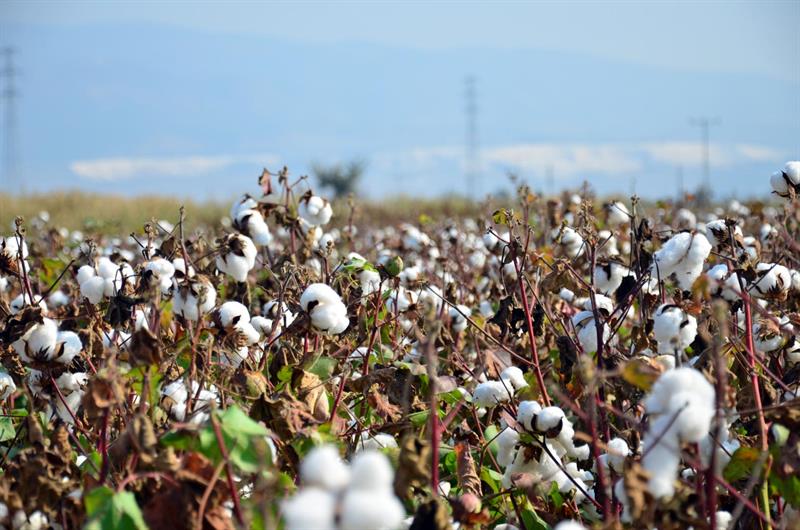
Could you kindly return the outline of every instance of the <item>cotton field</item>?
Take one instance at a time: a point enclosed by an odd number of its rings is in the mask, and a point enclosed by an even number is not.
[[[0,249],[0,528],[22,530],[49,528],[367,530],[678,528],[711,529],[800,528],[800,174],[796,160],[759,180],[763,200],[699,205],[695,201],[646,203],[635,197],[605,201],[587,191],[543,198],[524,186],[507,203],[474,216],[435,220],[419,211],[417,223],[371,223],[359,218],[357,201],[336,207],[305,180],[265,171],[216,227],[200,226],[180,210],[167,220],[145,219],[135,233],[76,232],[50,223],[47,213],[6,226]]]

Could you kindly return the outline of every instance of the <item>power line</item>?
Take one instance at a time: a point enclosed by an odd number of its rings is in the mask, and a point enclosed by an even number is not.
[[[465,94],[466,138],[465,161],[465,173],[467,184],[468,193],[471,198],[475,198],[476,186],[476,181],[478,177],[478,169],[479,165],[478,154],[477,123],[477,111],[475,79],[472,75],[465,78]]]
[[[4,47],[2,51],[4,65],[0,75],[5,82],[0,97],[4,102],[3,129],[3,178],[9,191],[16,191],[15,181],[17,165],[16,124],[16,99],[20,96],[15,84],[15,77],[18,73],[14,63],[14,55],[16,51],[13,47]]]
[[[722,122],[717,118],[700,117],[696,118],[690,118],[690,125],[701,127],[701,143],[703,162],[703,186],[707,191],[711,191],[710,182],[710,126],[718,125]]]

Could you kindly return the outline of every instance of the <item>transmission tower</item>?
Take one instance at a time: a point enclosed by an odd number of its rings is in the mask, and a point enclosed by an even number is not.
[[[9,192],[17,191],[15,182],[17,165],[16,154],[16,100],[19,95],[15,83],[15,77],[18,73],[14,65],[14,58],[15,48],[5,46],[2,50],[3,60],[3,68],[0,72],[0,76],[3,80],[3,85],[0,97],[3,101],[3,152],[2,181]]]
[[[710,119],[708,117],[690,118],[690,125],[697,126],[701,129],[701,142],[703,165],[703,188],[710,192],[711,189],[710,184],[710,127],[721,123],[718,118]]]
[[[467,189],[470,198],[476,198],[475,194],[476,190],[476,182],[478,175],[479,162],[478,157],[477,122],[477,111],[475,79],[472,75],[465,78],[465,100],[466,130],[465,169]]]

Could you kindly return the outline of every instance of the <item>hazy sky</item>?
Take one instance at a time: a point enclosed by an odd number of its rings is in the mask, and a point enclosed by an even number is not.
[[[261,166],[287,163],[300,174],[314,161],[334,162],[358,156],[368,161],[367,194],[463,192],[464,76],[477,76],[479,141],[483,192],[500,188],[509,169],[540,185],[551,166],[559,184],[572,185],[586,177],[604,192],[628,192],[633,179],[659,182],[644,192],[668,193],[680,165],[689,186],[699,179],[699,131],[689,125],[688,117],[704,113],[721,120],[712,130],[713,171],[726,175],[726,192],[760,193],[751,177],[800,154],[800,2],[455,2],[349,3],[67,2],[0,2],[0,46],[15,45],[19,69],[17,177],[29,189],[68,187],[138,193],[153,191],[182,192],[202,196],[237,193],[223,184],[251,182]]]

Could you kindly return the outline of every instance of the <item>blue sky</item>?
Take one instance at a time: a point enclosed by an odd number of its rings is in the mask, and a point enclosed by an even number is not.
[[[293,174],[304,174],[313,162],[331,163],[360,157],[368,162],[363,194],[375,197],[399,193],[426,195],[467,191],[464,181],[464,77],[476,77],[481,194],[505,188],[510,170],[541,189],[551,167],[556,187],[577,185],[585,178],[601,193],[629,193],[634,182],[638,193],[651,196],[675,194],[678,171],[688,187],[701,180],[699,130],[689,124],[689,117],[706,115],[720,120],[712,129],[712,171],[719,195],[764,193],[769,172],[800,151],[800,2],[752,2],[368,3],[242,3],[4,2],[0,2],[0,46],[15,45],[19,69],[18,170],[13,183],[3,174],[3,189],[43,190],[73,188],[134,194],[159,193],[225,198],[252,188],[261,167],[288,165]]]

